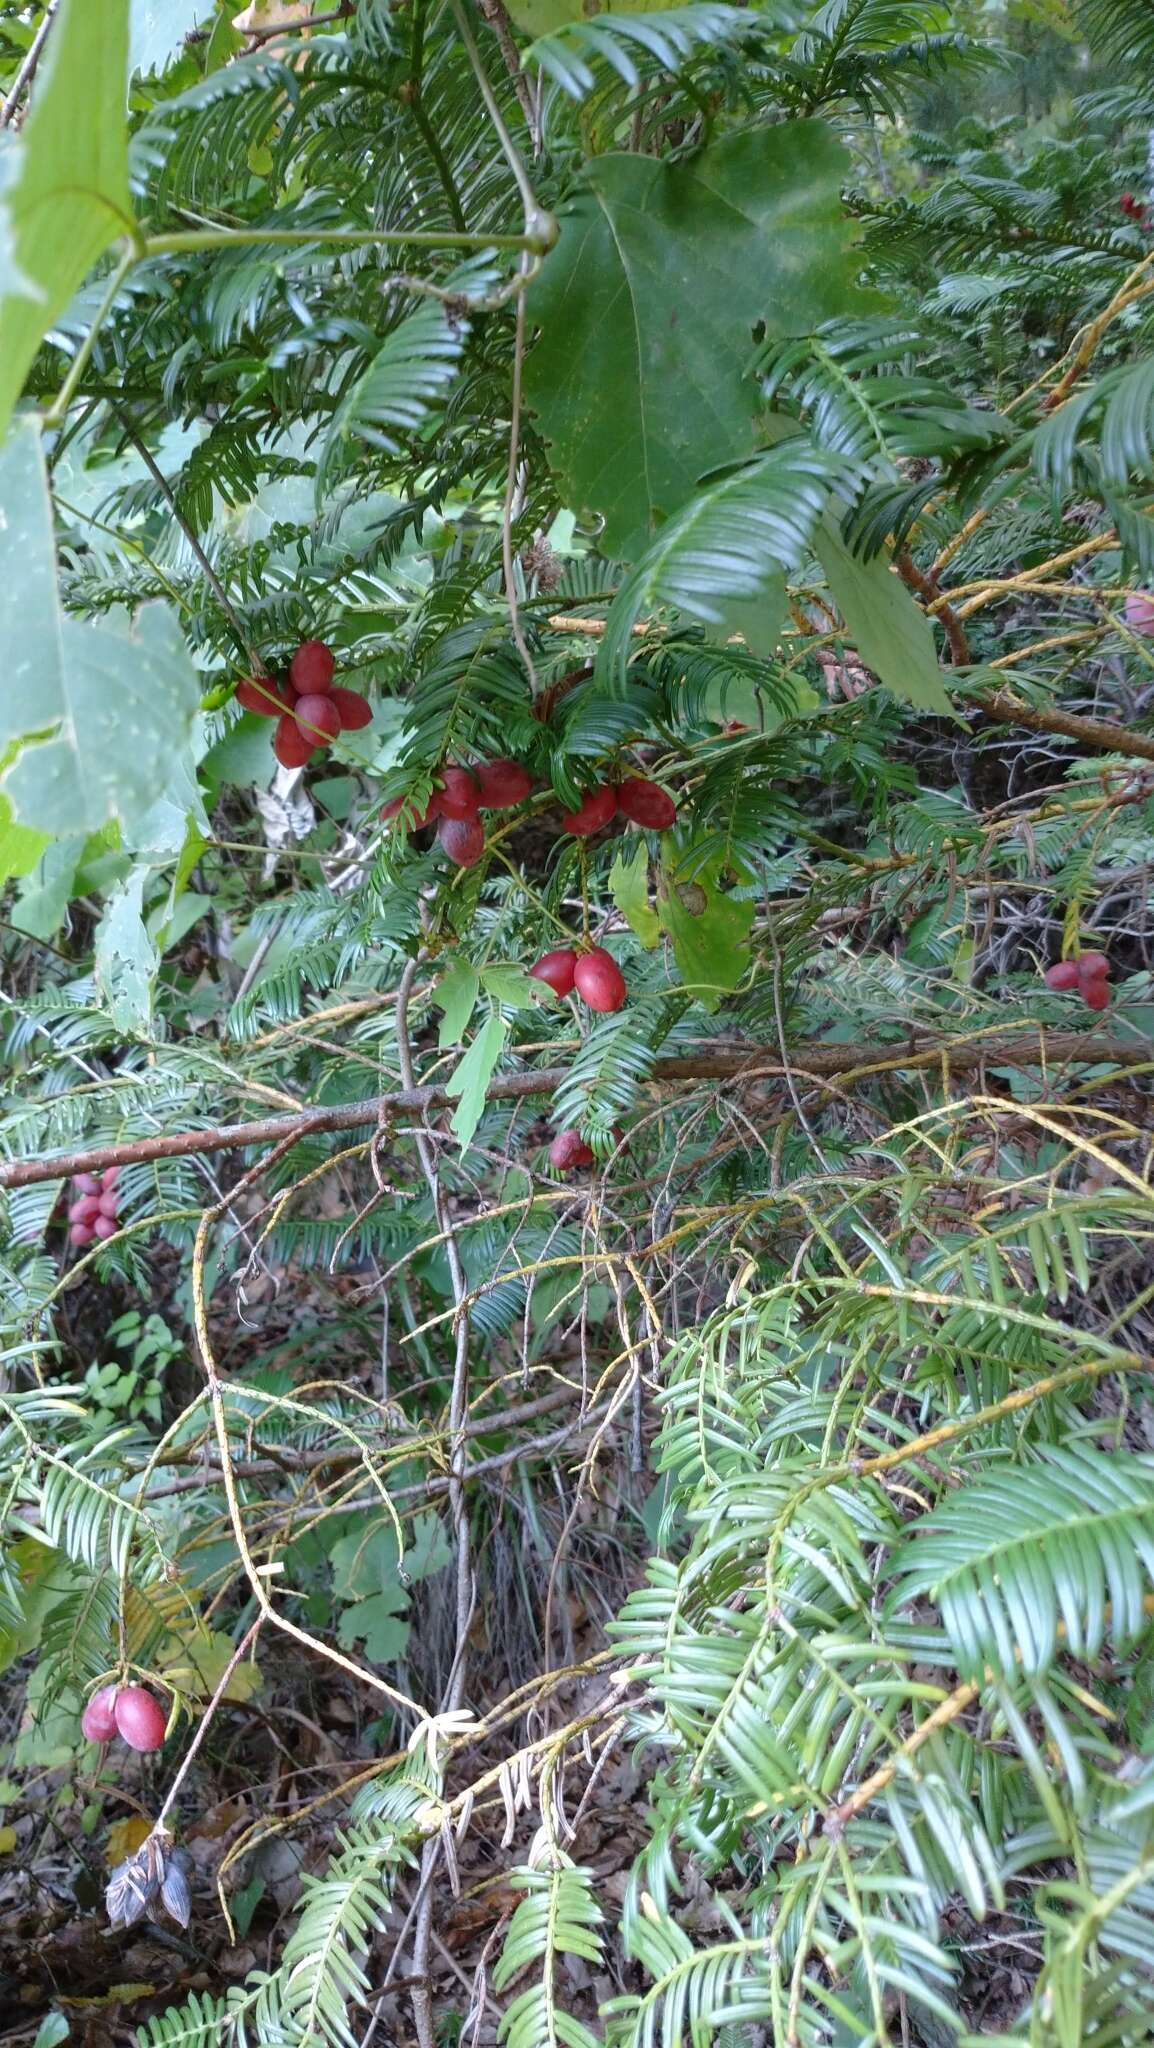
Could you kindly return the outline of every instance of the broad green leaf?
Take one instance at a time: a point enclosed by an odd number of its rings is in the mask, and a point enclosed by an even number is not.
[[[934,645],[933,627],[883,554],[867,559],[853,556],[831,518],[825,519],[815,536],[814,547],[860,659],[892,693],[924,710],[947,716],[956,716],[946,692]]]
[[[480,977],[476,969],[467,962],[460,961],[453,964],[437,984],[433,999],[443,1013],[438,1034],[438,1046],[442,1050],[461,1043],[480,991]]]
[[[451,1128],[465,1151],[471,1142],[484,1110],[485,1094],[508,1036],[509,1025],[498,1009],[493,1009],[446,1084],[448,1092],[461,1098],[451,1120]]]
[[[146,1036],[151,1027],[152,992],[160,957],[145,927],[143,916],[143,891],[148,869],[139,865],[110,898],[96,936],[94,962],[96,979],[116,1027],[127,1035]]]
[[[706,627],[706,641],[722,645],[732,636],[739,636],[752,651],[766,661],[772,660],[777,650],[781,629],[787,615],[788,594],[784,572],[772,572],[765,577],[757,596],[746,599],[734,597],[725,600],[720,607],[722,616],[719,624]]]
[[[50,504],[39,429],[31,417],[18,420],[0,452],[0,642],[9,653],[4,692],[0,693],[0,748],[23,742],[1,779],[19,821],[51,834],[70,835],[98,830],[114,817],[122,821],[130,844],[135,827],[169,785],[174,759],[186,753],[200,689],[176,620],[163,604],[149,603],[134,617],[89,626],[63,614],[58,597]]]
[[[650,949],[657,945],[662,927],[660,917],[649,907],[648,892],[649,855],[644,841],[638,840],[631,847],[625,843],[613,862],[609,876],[609,886],[615,904],[643,945]]]
[[[79,837],[65,837],[54,841],[48,838],[42,857],[23,879],[17,893],[17,900],[10,913],[10,920],[17,929],[44,940],[50,940],[63,924],[69,901],[75,892],[77,871],[82,861],[85,842]]]
[[[433,1511],[427,1511],[416,1516],[407,1531],[403,1562],[407,1576],[415,1582],[436,1574],[452,1561],[453,1553],[442,1518]]]
[[[0,436],[4,431],[39,344],[106,247],[133,227],[127,159],[128,0],[62,0],[31,95],[31,110],[17,140],[7,147],[0,210]]]
[[[357,1641],[364,1641],[366,1655],[375,1663],[388,1664],[403,1655],[409,1639],[410,1625],[407,1619],[408,1596],[399,1583],[357,1602],[342,1613],[337,1628],[338,1640],[345,1649],[352,1650]]]
[[[528,974],[524,968],[508,963],[498,963],[482,970],[481,978],[485,991],[493,1001],[512,1008],[527,1008],[541,1002],[546,986]]]
[[[716,1009],[723,995],[738,986],[749,964],[749,937],[756,908],[753,901],[723,890],[719,884],[727,865],[720,856],[693,870],[692,878],[669,867],[659,877],[658,908],[663,925],[670,936],[681,977],[706,1009]],[[684,855],[677,866],[684,867]]]
[[[13,817],[10,802],[0,794],[0,887],[13,878],[27,876],[36,868],[50,843],[49,836],[17,822]]]
[[[227,1633],[206,1627],[199,1621],[186,1632],[173,1638],[163,1647],[158,1666],[179,1690],[203,1698],[214,1695],[237,1646]],[[254,1697],[262,1683],[261,1671],[256,1659],[241,1660],[231,1674],[223,1698],[244,1702]]]
[[[527,402],[537,411],[566,503],[604,520],[603,552],[636,560],[660,525],[688,499],[704,471],[754,453],[760,396],[749,366],[756,326],[775,336],[800,334],[856,304],[852,229],[839,198],[850,167],[842,146],[819,121],[797,121],[729,136],[673,167],[642,155],[607,154],[590,162],[586,189],[563,214],[561,238],[529,292],[529,311],[541,332],[525,364]]]

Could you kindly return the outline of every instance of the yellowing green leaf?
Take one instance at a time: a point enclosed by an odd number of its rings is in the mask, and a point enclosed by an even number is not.
[[[716,857],[687,874],[684,860],[663,870],[659,881],[658,908],[663,925],[669,934],[682,978],[705,1009],[716,1009],[723,996],[738,986],[749,962],[749,938],[754,916],[754,902],[719,886],[726,870],[723,859]]]
[[[661,930],[661,919],[648,905],[648,851],[644,842],[639,840],[630,847],[626,842],[612,864],[609,876],[609,886],[615,904],[643,945],[650,949],[657,945]]]

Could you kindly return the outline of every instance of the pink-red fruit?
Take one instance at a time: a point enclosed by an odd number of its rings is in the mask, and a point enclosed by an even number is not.
[[[1056,963],[1047,969],[1044,977],[1047,985],[1053,991],[1062,992],[1071,990],[1078,986],[1080,979],[1078,963],[1073,960],[1064,960]]]
[[[340,712],[330,696],[319,693],[301,694],[295,701],[295,721],[303,737],[309,741],[311,747],[329,744],[341,731]]]
[[[101,1211],[103,1197],[94,1195],[85,1195],[70,1207],[68,1213],[69,1221],[74,1224],[90,1224]]]
[[[368,700],[358,692],[345,688],[333,686],[329,693],[330,700],[336,708],[339,715],[341,731],[349,731],[363,729],[372,723],[372,708]]]
[[[99,1689],[88,1702],[82,1715],[81,1729],[85,1739],[91,1742],[105,1743],[115,1739],[118,1731],[115,1713],[117,1686],[111,1685]]]
[[[532,976],[539,979],[551,987],[558,997],[564,997],[573,990],[578,956],[572,948],[550,950],[540,957],[527,972]]]
[[[382,822],[389,822],[406,810],[405,829],[412,832],[422,829],[440,815],[439,795],[434,791],[423,813],[418,813],[409,797],[401,796],[390,800],[382,806],[379,815]]]
[[[593,1164],[595,1156],[592,1149],[576,1130],[561,1131],[554,1139],[550,1148],[550,1161],[554,1168],[560,1171],[566,1171]]]
[[[299,696],[330,691],[335,668],[335,658],[331,649],[322,641],[314,639],[301,643],[290,661],[289,676],[293,688]]]
[[[617,801],[619,810],[629,821],[647,829],[659,831],[666,830],[674,824],[677,814],[676,804],[666,791],[644,777],[626,777],[617,787]]]
[[[103,1213],[95,1218],[90,1227],[93,1236],[98,1239],[105,1240],[116,1234],[119,1226],[115,1218]]]
[[[484,851],[485,833],[479,818],[475,816],[460,818],[442,816],[437,828],[437,838],[446,855],[459,867],[470,868],[478,863]]]
[[[479,763],[474,772],[478,786],[480,808],[502,809],[516,806],[530,794],[533,780],[521,764],[509,759],[498,759]]]
[[[563,830],[577,836],[591,836],[610,823],[616,813],[618,805],[617,792],[611,787],[606,785],[591,791],[576,811],[562,813],[561,822]]]
[[[110,1189],[103,1193],[97,1200],[98,1215],[114,1218],[118,1215],[119,1198],[115,1189]]]
[[[1110,975],[1110,963],[1107,956],[1097,951],[1087,951],[1081,954],[1077,962],[1078,976],[1082,983],[1104,979]]]
[[[1143,592],[1132,592],[1126,599],[1124,609],[1125,622],[1132,632],[1146,637],[1154,636],[1154,594]]]
[[[101,1180],[96,1176],[90,1173],[82,1173],[74,1177],[74,1188],[81,1193],[87,1195],[99,1195],[102,1191]]]
[[[615,1012],[621,1008],[626,998],[626,984],[618,964],[608,952],[601,948],[595,948],[577,958],[574,974],[574,982],[577,993],[592,1010],[604,1013]]]
[[[133,1686],[120,1690],[115,1699],[115,1725],[119,1734],[129,1747],[140,1752],[150,1752],[159,1749],[165,1740],[166,1717],[157,1700],[145,1688]]]
[[[1081,991],[1084,1002],[1092,1011],[1101,1011],[1106,1009],[1110,1002],[1110,988],[1104,980],[1096,979],[1083,982]]]
[[[88,1224],[78,1223],[71,1226],[68,1234],[69,1242],[74,1246],[80,1248],[86,1247],[93,1242],[95,1235],[94,1228]]]
[[[270,678],[253,678],[245,678],[238,684],[235,695],[236,701],[246,710],[262,716],[278,717],[293,703],[293,694],[287,683]]]
[[[296,768],[304,765],[316,749],[318,743],[301,732],[294,716],[286,715],[279,720],[274,738],[273,749],[277,759],[285,768]]]
[[[475,818],[479,806],[480,794],[478,783],[468,770],[458,765],[451,764],[442,769],[438,803],[441,816],[446,819],[456,821]]]

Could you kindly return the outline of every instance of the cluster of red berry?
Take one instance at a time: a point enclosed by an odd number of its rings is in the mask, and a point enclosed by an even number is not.
[[[452,762],[441,769],[437,786],[423,812],[418,812],[407,797],[397,797],[383,805],[379,817],[387,823],[404,812],[403,827],[412,833],[437,820],[437,841],[454,864],[467,868],[476,865],[484,850],[485,836],[478,812],[484,809],[500,810],[515,807],[530,793],[533,785],[529,773],[518,763],[507,758],[480,762],[473,770]]]
[[[1108,1008],[1110,997],[1109,981],[1110,965],[1106,955],[1096,951],[1086,951],[1077,958],[1060,961],[1046,970],[1045,981],[1050,989],[1059,992],[1070,992],[1077,989],[1088,1007],[1096,1012]]]
[[[164,1742],[167,1723],[163,1710],[154,1696],[142,1687],[109,1685],[98,1690],[89,1701],[82,1714],[81,1727],[84,1737],[90,1742],[107,1743],[118,1737],[138,1753],[158,1750]]]
[[[237,687],[236,700],[244,709],[279,720],[273,742],[277,760],[286,768],[302,767],[317,749],[328,745],[343,731],[358,730],[370,724],[373,710],[362,694],[334,685],[335,658],[331,649],[319,639],[303,642],[292,656],[286,676],[244,679]]]
[[[555,949],[542,955],[528,971],[530,975],[543,981],[561,998],[574,991],[594,1012],[610,1013],[619,1010],[626,1000],[626,985],[620,966],[604,948],[594,947],[579,954],[574,948]]]
[[[1127,192],[1122,195],[1119,203],[1121,212],[1147,233],[1154,232],[1154,217],[1145,205],[1132,194]]]
[[[422,812],[406,797],[393,798],[382,807],[379,818],[385,823],[401,817],[403,828],[412,833],[437,820],[437,839],[448,857],[458,866],[471,867],[479,861],[484,849],[484,833],[479,816],[480,810],[513,808],[532,792],[533,782],[527,770],[514,760],[502,759],[481,762],[471,769],[451,762],[440,769],[432,796]],[[561,813],[563,830],[580,837],[590,836],[609,824],[618,812],[634,823],[651,830],[666,830],[676,821],[677,809],[673,799],[659,786],[640,776],[627,777],[617,784],[597,785],[575,811]]]
[[[75,1247],[85,1247],[97,1239],[111,1238],[118,1229],[119,1197],[117,1191],[118,1169],[111,1166],[99,1174],[83,1173],[74,1177],[72,1186],[75,1198],[68,1211],[69,1226],[68,1239]]]

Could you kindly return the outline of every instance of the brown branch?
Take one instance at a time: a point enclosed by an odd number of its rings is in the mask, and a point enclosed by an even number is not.
[[[926,604],[933,603],[950,647],[951,660],[954,666],[968,666],[972,658],[966,633],[950,603],[940,596],[938,586],[932,575],[926,575],[917,566],[908,550],[900,550],[895,557],[895,566],[903,580]]]
[[[1138,758],[1154,761],[1154,737],[1138,733],[1112,721],[1083,717],[1051,706],[1035,708],[1007,689],[1002,690],[987,696],[978,694],[974,700],[987,715],[1003,723],[1018,725],[1032,730],[1067,737],[1084,745]]]
[[[952,1074],[975,1071],[989,1064],[1062,1065],[1084,1062],[1126,1069],[1151,1063],[1150,1047],[1143,1041],[1102,1038],[1095,1032],[1051,1031],[1031,1023],[995,1036],[927,1039],[886,1050],[875,1042],[800,1044],[790,1049],[790,1070],[796,1078],[871,1077],[885,1073],[946,1066]],[[435,1084],[238,1124],[209,1127],[0,1164],[0,1188],[14,1188],[109,1166],[296,1140],[305,1136],[377,1125],[381,1118],[445,1108],[456,1102],[443,1084]],[[650,1078],[656,1084],[712,1080],[746,1081],[785,1077],[782,1059],[762,1048],[733,1046],[657,1060]],[[486,1092],[490,1102],[553,1094],[570,1071],[560,1066],[497,1077]]]

